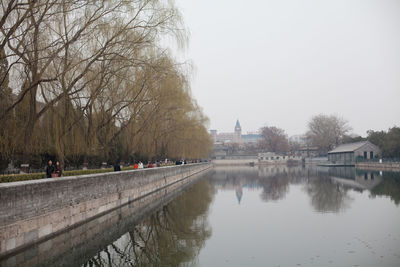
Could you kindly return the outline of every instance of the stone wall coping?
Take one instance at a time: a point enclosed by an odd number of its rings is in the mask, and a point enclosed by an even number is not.
[[[82,175],[68,176],[57,178],[46,178],[30,180],[2,183],[0,183],[0,190],[2,189],[19,187],[23,187],[27,185],[41,184],[50,183],[56,183],[60,181],[71,181],[88,178],[92,178],[105,176],[109,176],[118,175],[122,173],[130,173],[157,172],[157,170],[163,170],[171,168],[177,168],[186,166],[197,165],[209,164],[209,162],[204,162],[200,163],[196,163],[181,165],[176,165],[160,167],[131,170],[124,170],[116,172],[110,172],[98,173],[88,174]]]

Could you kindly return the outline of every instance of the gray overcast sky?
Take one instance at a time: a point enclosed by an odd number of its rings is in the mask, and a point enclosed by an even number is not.
[[[400,126],[400,0],[334,0],[330,1],[314,0],[177,0],[176,2],[183,14],[186,26],[190,29],[190,45],[184,56],[193,61],[196,69],[192,84],[192,93],[210,120],[210,129],[232,132],[237,118],[240,120],[243,132],[256,130],[265,125],[281,127],[290,135],[305,133],[310,116],[321,113],[338,115],[348,120],[355,133],[365,135],[368,129],[385,130],[395,125]]]

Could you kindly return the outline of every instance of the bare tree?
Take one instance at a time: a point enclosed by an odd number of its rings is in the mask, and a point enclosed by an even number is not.
[[[325,154],[336,146],[342,143],[343,138],[351,129],[346,120],[335,115],[327,115],[321,114],[312,117],[308,124],[308,131],[306,135],[309,140],[310,140],[312,145],[318,147],[320,153]]]
[[[260,147],[270,152],[288,152],[289,150],[289,144],[287,136],[283,129],[278,128],[273,126],[269,127],[263,127],[261,130],[261,138],[262,138],[259,144]]]

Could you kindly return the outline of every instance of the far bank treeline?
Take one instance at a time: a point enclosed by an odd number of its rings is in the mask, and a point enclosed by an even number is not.
[[[366,137],[362,137],[357,135],[350,135],[351,127],[346,120],[336,115],[330,115],[320,114],[312,117],[308,123],[307,132],[298,139],[289,139],[284,130],[280,128],[272,126],[264,127],[260,129],[261,135],[261,140],[255,145],[249,144],[244,148],[251,152],[266,151],[282,153],[295,153],[300,150],[315,149],[318,155],[325,156],[329,151],[342,144],[363,141],[367,140],[381,148],[383,158],[400,159],[400,127],[395,126],[385,131],[377,131],[369,130]]]
[[[191,95],[189,82],[190,66],[178,63],[161,44],[175,41],[178,47],[184,47],[186,43],[186,32],[179,12],[171,1],[140,0],[136,1],[108,0],[83,1],[79,0],[18,1],[7,0],[2,4],[0,28],[0,159],[2,167],[12,160],[15,164],[28,163],[34,168],[42,167],[45,160],[52,157],[57,159],[64,165],[80,165],[85,162],[94,166],[106,161],[112,164],[118,160],[129,162],[136,160],[174,158],[198,159],[207,156],[212,148],[212,142],[206,128],[207,120]]]

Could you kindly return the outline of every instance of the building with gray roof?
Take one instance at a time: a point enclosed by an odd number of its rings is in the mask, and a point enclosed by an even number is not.
[[[368,159],[373,159],[379,157],[381,152],[380,148],[373,144],[368,141],[359,142],[351,143],[340,145],[334,149],[328,152],[328,159],[330,163],[337,165],[354,165],[357,158]]]

